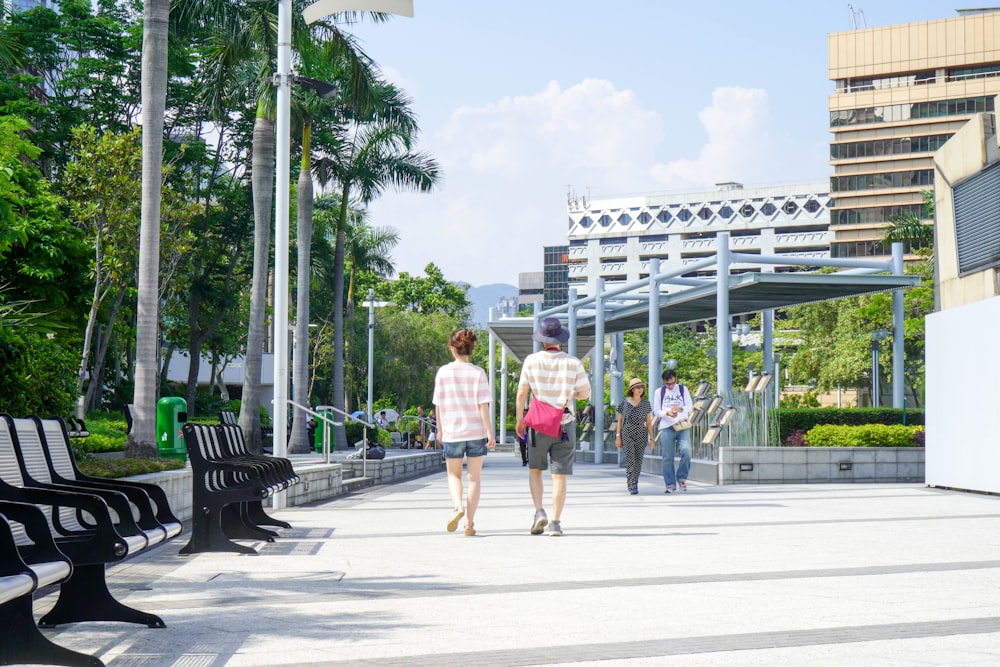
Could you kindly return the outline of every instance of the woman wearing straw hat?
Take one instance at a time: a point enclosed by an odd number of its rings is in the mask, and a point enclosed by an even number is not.
[[[638,481],[642,466],[646,445],[652,450],[654,443],[654,430],[652,416],[652,407],[649,401],[644,397],[645,385],[641,379],[633,378],[629,383],[626,396],[617,407],[618,418],[615,444],[617,448],[622,449],[625,457],[627,486],[630,494],[634,495],[638,494]]]

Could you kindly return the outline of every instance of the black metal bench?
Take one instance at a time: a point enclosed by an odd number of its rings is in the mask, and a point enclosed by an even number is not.
[[[40,588],[60,583],[70,577],[73,571],[72,563],[55,545],[43,512],[31,505],[0,501],[0,664],[22,664],[26,663],[94,667],[103,667],[104,663],[95,657],[76,652],[54,644],[40,632],[33,615],[33,592]]]
[[[191,540],[179,553],[186,554],[214,551],[256,554],[255,549],[235,543],[232,539],[249,539],[273,541],[277,533],[261,528],[247,511],[250,503],[257,503],[288,487],[293,481],[280,481],[274,476],[272,468],[254,457],[233,456],[227,451],[226,436],[221,425],[189,424],[182,427],[193,474],[192,484],[193,510]]]
[[[85,475],[77,467],[69,439],[71,435],[66,426],[59,418],[40,419],[36,417],[31,417],[42,433],[46,445],[45,450],[54,483],[87,488],[116,490],[126,494],[133,503],[146,503],[141,494],[154,504],[154,519],[162,526],[166,533],[166,539],[170,539],[178,535],[182,530],[182,522],[172,513],[167,496],[162,488],[154,484],[129,480],[122,480],[98,478]]]
[[[166,627],[158,616],[128,607],[114,598],[108,589],[106,578],[106,564],[118,562],[144,549],[161,534],[166,538],[163,529],[144,531],[134,520],[128,498],[119,492],[57,485],[31,486],[18,445],[13,418],[3,414],[0,418],[0,500],[32,504],[44,511],[54,543],[72,561],[73,574],[61,584],[59,596],[54,606],[39,622],[40,627],[52,627],[65,623],[87,621],[118,621],[144,624],[152,628]]]
[[[234,411],[230,410],[219,410],[219,420],[221,425],[226,426],[238,426],[238,419]],[[261,424],[260,429],[261,436],[264,441],[271,437],[273,442],[273,427]]]

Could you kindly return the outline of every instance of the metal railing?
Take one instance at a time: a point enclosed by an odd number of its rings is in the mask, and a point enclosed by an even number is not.
[[[408,420],[413,420],[418,422],[418,424],[426,424],[428,436],[432,430],[436,430],[436,424],[432,422],[426,417],[421,417],[418,415],[401,415],[396,419],[397,428],[399,428],[399,423]],[[424,441],[421,446],[426,447],[429,443]],[[409,445],[412,449],[412,440]]]
[[[339,426],[345,423],[342,421],[336,421],[327,414],[318,412],[316,410],[322,410],[328,412],[339,412],[349,417],[350,415],[339,410],[332,406],[318,406],[315,410],[288,400],[287,405],[291,406],[316,420],[318,424],[325,424],[331,426]],[[323,448],[323,454],[325,463],[330,463],[330,432],[328,428],[322,428]]]

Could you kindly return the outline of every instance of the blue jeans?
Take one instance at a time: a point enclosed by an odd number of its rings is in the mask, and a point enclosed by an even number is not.
[[[662,473],[666,487],[676,487],[678,481],[686,481],[690,469],[692,448],[691,439],[691,429],[677,431],[669,427],[661,431],[660,438],[662,461]],[[678,442],[680,449],[680,462],[675,471],[675,449]]]

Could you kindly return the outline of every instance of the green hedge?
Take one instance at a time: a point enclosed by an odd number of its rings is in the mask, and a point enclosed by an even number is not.
[[[871,424],[899,425],[903,423],[903,410],[892,408],[852,408],[848,409],[836,408],[793,408],[778,410],[781,443],[796,430],[809,431],[817,425],[826,424],[849,425],[853,426]],[[924,411],[920,409],[906,409],[905,414],[907,425],[924,425]]]
[[[875,424],[852,426],[826,424],[815,426],[807,432],[805,438],[807,446],[814,447],[912,447],[922,445],[922,437],[919,441],[915,434],[923,432],[923,426],[914,426]]]

